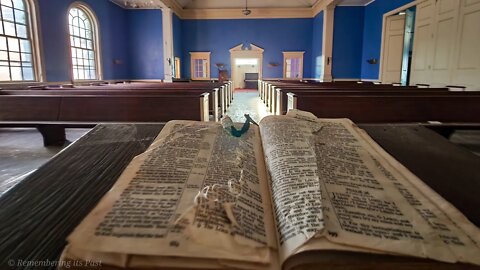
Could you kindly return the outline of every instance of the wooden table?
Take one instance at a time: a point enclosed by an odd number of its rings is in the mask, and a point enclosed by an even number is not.
[[[8,260],[57,260],[66,243],[66,238],[77,225],[93,208],[114,183],[133,157],[146,150],[163,126],[162,124],[117,124],[113,125],[99,125],[77,141],[65,149],[0,198],[0,269],[8,269]],[[460,147],[454,145],[434,132],[423,127],[403,125],[364,125],[363,128],[386,150],[464,213],[475,225],[480,226],[480,199],[474,196],[480,189],[480,158]],[[336,258],[346,263],[345,253],[326,253],[329,261]],[[358,254],[351,254],[346,257],[362,262],[366,260],[376,260],[376,256],[363,256],[357,260]],[[408,260],[419,262],[418,266],[425,265],[425,260],[408,258]],[[400,257],[379,256],[387,260],[396,260]]]

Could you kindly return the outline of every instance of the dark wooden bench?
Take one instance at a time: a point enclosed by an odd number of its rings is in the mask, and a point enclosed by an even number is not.
[[[180,95],[185,94],[185,95],[209,93],[209,103],[208,108],[210,113],[215,121],[219,121],[223,107],[219,106],[219,89],[215,88],[210,90],[194,89],[181,90],[179,89],[163,89],[159,90],[155,89],[116,89],[104,90],[100,88],[87,90],[82,88],[74,88],[67,90],[63,89],[53,90],[38,90],[34,91],[30,90],[6,90],[0,91],[0,96],[11,95],[49,95],[53,96],[74,95],[97,95],[116,96],[123,95],[127,96],[146,95]],[[183,110],[181,106],[178,110]]]
[[[288,93],[288,109],[298,109],[311,112],[320,118],[348,118],[357,123],[376,123],[425,122],[432,121],[462,123],[480,123],[480,92],[473,93],[457,92],[449,92],[442,94],[413,94],[391,95],[377,95],[373,94],[367,95],[362,94],[356,95],[346,95],[298,94]]]
[[[0,95],[0,126],[9,126],[28,125],[38,128],[44,137],[45,145],[60,144],[65,143],[65,122],[73,128],[77,122],[82,127],[86,124],[93,124],[107,122],[163,122],[175,119],[208,121],[208,93],[195,93],[188,93],[161,95],[63,95],[56,96],[50,95]]]
[[[97,90],[101,91],[108,90],[135,90],[142,91],[147,90],[170,91],[192,91],[197,90],[202,92],[209,92],[211,96],[210,100],[211,104],[212,116],[215,106],[213,101],[218,100],[217,104],[220,109],[220,114],[217,109],[215,112],[217,115],[216,119],[222,116],[226,111],[233,99],[232,83],[230,82],[215,83],[205,82],[177,83],[140,82],[130,83],[132,82],[122,82],[124,83],[112,84],[100,84],[76,86],[70,86],[66,87],[63,85],[49,85],[35,86],[34,90]],[[215,93],[215,89],[218,89],[217,93]],[[215,94],[218,98],[215,100]]]
[[[271,98],[271,103],[270,108],[273,113],[281,115],[287,113],[287,103],[288,99],[287,94],[292,93],[299,95],[304,94],[335,95],[408,95],[421,95],[427,93],[431,95],[438,94],[443,94],[448,92],[448,88],[430,88],[427,90],[415,88],[413,89],[407,88],[409,89],[395,87],[389,86],[391,87],[365,88],[358,89],[352,88],[318,89],[314,88],[308,89],[297,89],[285,88],[287,89],[278,88],[274,89],[276,95]]]
[[[262,99],[266,99],[269,92],[273,92],[273,88],[288,88],[286,87],[295,88],[330,88],[334,89],[339,88],[355,88],[370,87],[368,88],[377,87],[392,87],[392,84],[376,84],[370,83],[348,82],[317,82],[311,83],[313,82],[297,81],[293,82],[283,81],[265,81],[259,80],[259,94]],[[416,88],[415,86],[411,88]]]
[[[378,92],[376,91],[385,92],[400,92],[400,91],[408,93],[417,91],[422,92],[431,92],[448,91],[448,88],[418,88],[414,86],[396,86],[384,84],[362,84],[354,83],[356,84],[348,83],[305,83],[301,84],[295,83],[278,83],[260,82],[264,85],[264,89],[260,95],[270,112],[277,114],[282,114],[286,112],[286,102],[287,98],[286,94],[289,92],[304,91],[334,91],[338,92],[345,91],[350,92],[355,91],[364,93],[369,91]]]

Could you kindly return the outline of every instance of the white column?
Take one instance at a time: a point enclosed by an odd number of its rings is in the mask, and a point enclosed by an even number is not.
[[[322,54],[323,58],[323,70],[321,80],[327,82],[332,81],[332,62],[333,40],[334,18],[335,3],[331,3],[324,9],[323,36]]]
[[[172,82],[173,74],[174,57],[173,46],[173,30],[172,11],[170,8],[164,7],[162,9],[162,15],[163,37],[164,73],[164,82]]]

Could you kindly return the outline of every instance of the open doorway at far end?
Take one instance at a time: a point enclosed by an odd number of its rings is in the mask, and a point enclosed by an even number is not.
[[[232,74],[232,78],[234,82],[235,90],[240,91],[244,90],[246,91],[253,90],[257,90],[258,86],[259,72],[259,64],[260,58],[235,58],[234,61],[235,68],[234,69],[234,73]]]

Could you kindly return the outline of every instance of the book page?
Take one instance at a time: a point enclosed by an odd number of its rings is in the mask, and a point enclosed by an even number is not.
[[[218,124],[188,121],[172,121],[167,123],[162,131],[146,152],[136,157],[125,170],[117,182],[96,207],[82,222],[68,238],[69,244],[72,250],[79,250],[85,253],[96,253],[150,256],[179,256],[191,258],[218,259],[266,264],[270,263],[272,249],[276,247],[265,169],[258,127],[254,126],[240,138],[233,137]],[[129,262],[139,262],[130,259],[116,262],[116,266],[127,267]]]
[[[433,259],[446,262],[462,262],[480,264],[478,241],[478,229],[457,211],[431,190],[426,193],[426,188],[420,189],[418,183],[422,182],[400,164],[383,151],[379,151],[380,147],[372,147],[376,143],[350,121],[345,119],[330,120],[317,118],[304,112],[294,111],[283,117],[267,117],[261,123],[261,132],[266,156],[267,166],[271,175],[272,189],[277,228],[281,240],[286,234],[281,226],[288,215],[276,210],[283,202],[282,196],[287,196],[294,200],[293,204],[300,204],[302,199],[295,195],[303,193],[304,189],[298,189],[296,183],[305,181],[296,175],[290,175],[288,180],[278,176],[275,172],[278,159],[286,159],[271,149],[275,141],[281,144],[286,141],[291,153],[298,142],[310,142],[310,149],[301,149],[307,155],[303,157],[291,157],[297,160],[284,165],[283,171],[298,171],[296,167],[302,158],[311,158],[313,151],[316,164],[316,169],[310,179],[318,179],[318,184],[310,185],[311,194],[317,194],[320,201],[321,218],[323,226],[317,226],[317,231],[309,234],[301,245],[298,236],[295,242],[286,244],[280,240],[279,245],[283,259],[298,252],[320,249],[323,242],[315,239],[326,239],[332,243],[331,249],[371,252],[413,256]],[[319,214],[317,210],[312,213],[300,211],[295,219],[306,220],[310,217]],[[290,222],[293,231],[302,231],[302,223]],[[295,137],[289,136],[295,131]],[[303,138],[299,132],[304,132]],[[285,131],[282,126],[290,131]]]
[[[262,119],[260,125],[263,147],[268,171],[270,175],[270,185],[272,197],[272,202],[278,239],[280,257],[282,261],[309,240],[318,232],[324,230],[324,217],[323,219],[320,182],[318,178],[317,163],[311,122],[300,121],[294,118],[282,116],[270,116]]]

